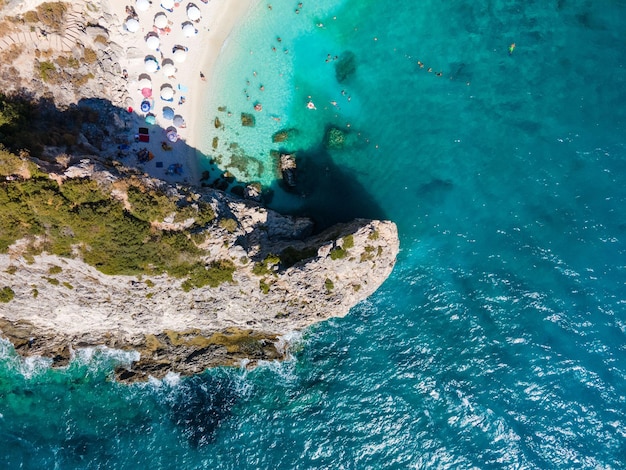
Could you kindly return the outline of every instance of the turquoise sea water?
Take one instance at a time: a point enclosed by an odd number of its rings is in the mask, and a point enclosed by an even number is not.
[[[86,351],[66,370],[50,370],[43,361],[19,362],[7,345],[0,352],[0,468],[9,468],[411,468],[623,468],[626,464],[626,184],[626,49],[623,38],[626,2],[617,0],[491,1],[306,1],[296,15],[297,1],[271,0],[271,10],[262,2],[223,50],[213,96],[207,104],[206,153],[217,135],[222,164],[240,179],[260,181],[274,189],[273,207],[313,215],[320,226],[358,216],[389,218],[398,224],[402,249],[393,275],[375,295],[342,318],[314,326],[295,342],[293,360],[250,370],[217,369],[195,378],[124,386],[106,380],[113,364],[130,358],[108,351]],[[297,193],[286,193],[276,184],[271,135],[282,128],[298,129],[282,149],[296,151],[300,170]],[[327,125],[350,131],[345,148],[329,150],[322,145]],[[338,84],[334,66],[353,53],[355,72]],[[253,113],[256,127],[241,128],[240,112]],[[212,123],[217,114],[225,127],[216,131]],[[235,141],[237,157],[228,165]],[[258,100],[263,111],[252,110]]]

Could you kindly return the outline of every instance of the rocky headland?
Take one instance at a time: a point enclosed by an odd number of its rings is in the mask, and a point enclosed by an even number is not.
[[[393,222],[358,219],[317,233],[310,219],[280,215],[249,198],[240,198],[217,190],[157,179],[119,160],[119,135],[127,135],[136,119],[124,109],[128,91],[121,73],[131,51],[114,42],[120,22],[109,2],[76,2],[69,4],[5,1],[4,32],[0,39],[0,84],[6,92],[0,114],[0,140],[8,149],[0,149],[0,334],[12,342],[19,354],[49,356],[58,367],[67,364],[76,348],[100,346],[137,351],[140,358],[129,367],[117,370],[117,379],[131,381],[164,376],[169,370],[189,375],[217,365],[249,364],[283,358],[282,336],[328,318],[346,315],[351,308],[371,295],[391,273],[400,246]],[[10,107],[12,95],[37,110],[38,123],[28,129],[13,127],[23,106]],[[53,120],[57,116],[72,117],[71,125]],[[68,24],[63,29],[53,20],[57,14]],[[74,111],[79,103],[95,115]],[[46,115],[42,99],[55,111]]]

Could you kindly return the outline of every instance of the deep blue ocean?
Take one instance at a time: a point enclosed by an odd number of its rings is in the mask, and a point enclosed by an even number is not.
[[[508,468],[553,469],[626,468],[626,0],[551,0],[416,1],[336,0],[303,1],[265,0],[250,14],[223,50],[205,119],[211,124],[221,105],[223,130],[207,124],[206,153],[243,181],[260,181],[274,192],[271,207],[313,216],[320,226],[355,217],[377,217],[397,222],[402,248],[393,274],[376,294],[342,318],[316,325],[292,339],[292,360],[246,369],[217,369],[186,379],[173,378],[128,386],[108,380],[113,366],[130,358],[108,350],[83,351],[66,370],[49,370],[45,361],[20,361],[4,342],[0,354],[0,468],[301,469]],[[278,148],[271,135],[281,129],[294,129],[281,149],[298,152],[299,185],[295,194],[280,189],[270,151]],[[330,125],[346,132],[343,148],[325,148],[323,136]],[[241,128],[241,111],[256,116],[255,128]],[[214,153],[210,148],[216,135],[220,144]]]

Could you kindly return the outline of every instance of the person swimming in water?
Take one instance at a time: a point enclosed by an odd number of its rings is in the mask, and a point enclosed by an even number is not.
[[[509,55],[513,55],[512,54],[516,46],[515,42],[514,44],[513,42],[509,47],[508,49]]]

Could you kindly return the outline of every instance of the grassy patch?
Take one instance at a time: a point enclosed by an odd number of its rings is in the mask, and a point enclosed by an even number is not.
[[[49,283],[52,285],[56,286],[60,285],[60,281],[59,280],[55,278],[45,277],[44,279]]]
[[[0,290],[0,302],[7,303],[11,301],[15,297],[15,293],[14,292],[10,287],[6,286],[1,289]]]
[[[345,258],[347,256],[348,252],[342,248],[337,246],[330,250],[330,257],[332,260],[336,260]]]
[[[84,62],[87,64],[91,64],[95,63],[98,59],[97,53],[92,49],[88,48],[85,48],[84,53]]]
[[[374,259],[375,255],[374,253],[375,249],[373,246],[367,245],[364,249],[364,250],[361,254],[360,258],[360,262],[362,262],[369,261]]]
[[[343,238],[343,247],[346,251],[347,250],[354,247],[354,238],[352,234],[350,234]]]
[[[334,288],[334,284],[332,280],[328,278],[327,277],[324,284],[327,291],[327,292],[331,292]]]
[[[59,266],[53,265],[55,266],[51,266],[48,270],[48,274],[50,275],[53,275],[58,274],[62,272],[62,268]]]
[[[269,274],[273,274],[274,272],[272,268],[276,265],[280,263],[280,257],[272,254],[268,254],[265,259],[261,262],[255,263],[255,264],[252,270],[253,274],[260,276],[264,276]]]
[[[68,282],[63,282],[63,286],[67,288],[68,289],[72,290],[74,289],[73,285],[72,285]]]
[[[11,275],[14,275],[17,271],[18,270],[17,266],[13,265],[11,265],[4,271]]]
[[[298,250],[292,247],[288,247],[280,253],[280,259],[282,267],[286,269],[292,266],[301,261],[317,256],[317,248],[313,247],[305,248],[301,250]]]
[[[268,294],[270,290],[270,284],[266,283],[265,280],[266,279],[261,279],[259,283],[260,288],[263,294]]]
[[[236,220],[229,218],[224,218],[219,220],[218,225],[223,229],[229,232],[230,233],[234,233],[237,229],[238,225]]]
[[[64,26],[65,14],[67,10],[67,5],[62,2],[44,2],[36,7],[38,19],[42,23],[55,31],[60,32]]]
[[[45,82],[54,81],[58,73],[55,65],[51,62],[47,61],[38,62],[37,66],[39,75],[41,79]]]
[[[189,291],[193,288],[200,288],[205,286],[216,287],[225,282],[233,282],[232,276],[235,270],[234,264],[229,260],[221,260],[213,262],[206,266],[198,263],[192,266],[187,274],[189,278],[183,282],[182,287],[185,292]]]

